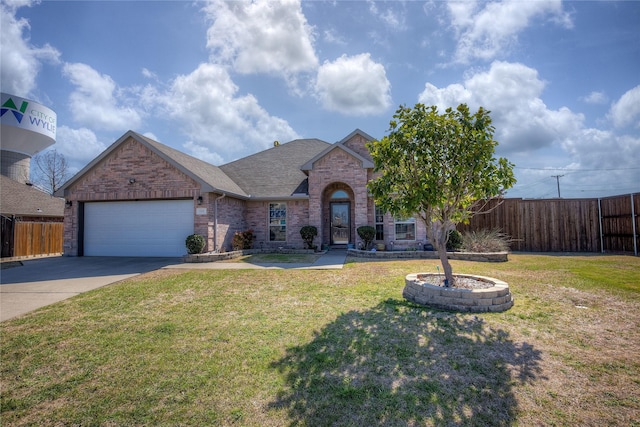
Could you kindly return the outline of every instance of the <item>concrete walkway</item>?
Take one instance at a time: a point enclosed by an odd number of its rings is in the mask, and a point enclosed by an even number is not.
[[[0,270],[0,322],[22,315],[42,307],[67,299],[85,292],[121,281],[143,273],[163,268],[192,270],[197,269],[314,269],[318,270],[341,269],[346,259],[346,251],[334,250],[325,253],[312,264],[280,263],[256,264],[241,262],[184,263],[177,258],[89,257],[56,257],[22,260],[18,266]]]
[[[192,269],[234,269],[295,269],[318,270],[323,270],[342,269],[346,259],[347,254],[346,250],[330,250],[321,255],[313,264],[305,263],[263,263],[239,262],[228,262],[220,261],[200,263],[186,263],[166,266],[163,268]]]

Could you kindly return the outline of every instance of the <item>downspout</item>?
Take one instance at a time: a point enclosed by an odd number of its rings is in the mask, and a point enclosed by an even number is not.
[[[218,217],[218,201],[226,197],[226,193],[222,193],[222,195],[216,198],[214,202],[214,252],[219,252],[217,239]]]

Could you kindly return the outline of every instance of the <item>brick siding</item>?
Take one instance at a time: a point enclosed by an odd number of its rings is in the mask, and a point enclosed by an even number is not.
[[[194,214],[195,232],[207,232],[207,226],[202,218],[195,215],[195,200],[200,194],[200,185],[192,179],[168,163],[145,146],[131,138],[119,146],[103,160],[92,168],[84,177],[70,187],[66,199],[72,201],[72,208],[65,209],[64,230],[64,249],[65,255],[77,256],[79,248],[79,202],[172,199],[194,199]],[[132,178],[135,182],[129,183]]]

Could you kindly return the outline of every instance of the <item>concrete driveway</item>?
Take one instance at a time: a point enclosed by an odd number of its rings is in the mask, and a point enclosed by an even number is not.
[[[0,322],[16,317],[37,309],[91,290],[98,288],[144,273],[162,268],[201,269],[312,269],[316,270],[341,269],[346,259],[346,251],[334,250],[325,253],[312,264],[275,263],[263,264],[213,262],[206,263],[184,264],[181,258],[106,257],[57,257],[22,260],[23,265],[0,270]]]
[[[141,274],[171,265],[179,265],[183,261],[179,258],[90,257],[53,257],[36,259],[22,260],[23,265],[0,270],[0,322],[13,318],[45,306],[71,297],[90,290],[99,288]]]

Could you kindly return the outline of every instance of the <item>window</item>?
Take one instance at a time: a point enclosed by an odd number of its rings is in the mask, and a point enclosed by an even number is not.
[[[345,191],[341,190],[337,190],[332,194],[331,199],[346,199],[350,197],[348,195]]]
[[[286,241],[286,203],[269,203],[269,241],[273,241],[275,242],[282,241]]]
[[[384,213],[380,207],[376,205],[375,210],[375,227],[376,233],[375,240],[378,241],[383,241],[384,239]]]
[[[395,218],[395,239],[398,240],[408,241],[416,239],[415,234],[415,218],[413,217],[403,219]]]

